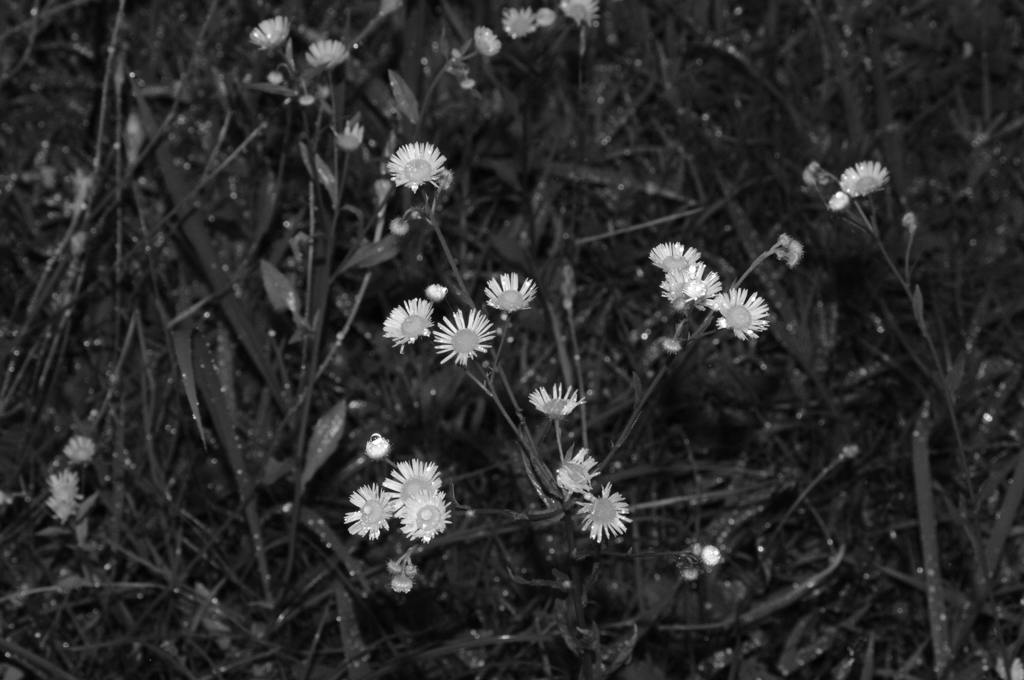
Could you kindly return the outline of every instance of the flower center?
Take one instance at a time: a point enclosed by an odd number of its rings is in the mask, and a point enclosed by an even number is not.
[[[736,305],[725,311],[723,315],[729,327],[741,330],[750,327],[752,320],[752,316],[749,311],[743,305]]]
[[[423,528],[428,527],[436,523],[438,516],[437,509],[432,506],[425,506],[420,508],[417,514],[418,525]]]
[[[411,315],[401,322],[401,329],[403,336],[411,338],[416,338],[425,334],[427,328],[426,321],[423,317],[416,315]]]
[[[462,355],[468,355],[473,353],[476,349],[479,343],[479,337],[477,333],[470,329],[462,329],[454,333],[451,340],[452,347],[457,354]]]
[[[512,290],[504,290],[497,298],[498,306],[503,309],[510,310],[521,308],[524,304],[524,298],[518,291]]]
[[[406,178],[411,181],[419,183],[426,183],[432,177],[432,165],[426,160],[419,158],[414,158],[407,162],[404,169]]]
[[[857,178],[853,184],[854,191],[858,194],[864,194],[869,193],[875,189],[878,183],[875,178],[869,175],[865,175]]]
[[[617,517],[616,509],[613,503],[606,499],[599,499],[594,502],[592,515],[594,523],[600,525],[604,525],[612,523]]]
[[[380,503],[375,501],[367,501],[362,507],[361,512],[363,521],[367,523],[374,523],[380,521],[383,514],[383,509]]]
[[[551,399],[545,406],[545,412],[553,414],[561,414],[564,412],[567,403],[565,399]]]

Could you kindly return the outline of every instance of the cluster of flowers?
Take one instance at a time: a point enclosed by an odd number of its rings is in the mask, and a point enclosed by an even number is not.
[[[275,16],[262,21],[249,32],[249,41],[262,51],[273,51],[286,43],[290,35],[291,23],[287,17]],[[321,39],[310,44],[306,53],[306,61],[311,68],[329,70],[341,65],[350,57],[350,51],[341,41],[334,39]]]
[[[83,496],[80,491],[80,481],[78,473],[69,466],[49,475],[47,481],[49,495],[46,504],[57,520],[62,523],[77,515]],[[71,466],[81,466],[91,462],[96,452],[95,442],[89,437],[84,435],[73,435],[63,447],[63,454]]]
[[[447,292],[446,288],[434,283],[425,292],[429,299],[417,298],[408,300],[391,310],[383,325],[383,335],[404,353],[405,346],[412,344],[422,337],[433,336],[437,353],[443,355],[442,364],[454,359],[456,364],[464,366],[479,353],[486,351],[496,334],[493,325],[481,311],[474,309],[467,314],[457,310],[441,322],[435,331],[430,330],[434,325],[432,318],[434,302],[439,302]],[[524,277],[521,282],[519,274],[507,273],[492,278],[486,285],[486,304],[506,314],[528,309],[537,292],[535,283],[530,278]]]
[[[682,311],[691,306],[700,310],[709,309],[718,313],[717,328],[730,330],[741,340],[754,339],[768,327],[768,306],[760,296],[743,288],[733,288],[723,293],[719,274],[709,270],[701,260],[701,253],[696,249],[676,242],[658,244],[649,252],[649,260],[666,274],[661,284],[662,294],[676,310]],[[802,245],[786,236],[791,244],[795,243],[802,250]]]
[[[835,212],[845,210],[850,204],[852,198],[860,198],[882,190],[889,182],[889,171],[877,161],[861,161],[846,169],[837,180],[816,161],[812,161],[803,171],[802,179],[806,185],[817,189],[837,181],[840,188],[827,200],[828,208]]]
[[[549,8],[542,8],[535,10],[531,8],[505,8],[502,12],[502,28],[509,37],[515,39],[526,37],[541,28],[546,28],[553,25],[557,19],[557,14]],[[599,18],[599,5],[598,0],[561,0],[559,8],[564,15],[580,27],[597,27]]]
[[[604,484],[599,495],[594,494],[592,488],[597,463],[586,448],[581,448],[569,460],[564,460],[556,472],[556,483],[565,493],[567,498],[578,494],[583,500],[577,501],[578,515],[582,522],[583,530],[588,532],[591,539],[599,543],[606,537],[622,536],[626,529],[625,524],[632,521],[629,515],[629,507],[622,495],[611,490],[611,484]]]

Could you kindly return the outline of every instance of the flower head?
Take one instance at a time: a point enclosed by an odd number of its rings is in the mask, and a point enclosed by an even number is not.
[[[488,350],[490,341],[496,336],[492,325],[482,313],[477,310],[471,310],[467,315],[460,311],[456,311],[449,317],[445,318],[434,332],[433,337],[437,353],[446,355],[441,360],[442,365],[454,358],[457,365],[465,366],[469,359],[475,358],[476,354]]]
[[[90,462],[95,455],[96,447],[95,442],[90,437],[83,435],[75,435],[70,438],[63,448],[63,453],[69,460],[73,464],[86,464]]]
[[[889,171],[879,163],[874,161],[862,161],[856,163],[853,167],[847,168],[840,177],[839,182],[840,188],[851,197],[861,197],[883,189],[889,180]]]
[[[406,301],[401,305],[394,308],[389,314],[383,325],[384,337],[390,339],[395,347],[399,347],[403,353],[405,345],[413,343],[420,338],[430,335],[430,329],[433,324],[431,317],[433,310],[433,305],[425,299],[415,298]]]
[[[731,329],[739,340],[755,339],[759,333],[768,327],[768,307],[764,300],[756,293],[749,292],[742,288],[734,288],[725,293],[718,294],[711,304],[712,308],[722,316],[717,321],[717,328],[722,329]]]
[[[537,27],[536,13],[530,8],[521,9],[517,8],[504,8],[502,14],[502,28],[512,39],[516,39],[524,37],[536,31]]]
[[[668,271],[661,285],[663,295],[676,310],[683,310],[688,304],[693,303],[696,308],[703,309],[709,301],[721,292],[722,287],[718,275],[714,272],[706,273],[706,265],[701,261],[693,265],[682,269],[672,269]]]
[[[433,494],[439,492],[442,484],[436,463],[417,459],[399,462],[388,478],[383,482],[383,487],[388,490],[396,508],[401,511],[417,494],[422,493]]]
[[[601,495],[591,497],[583,501],[576,502],[579,506],[578,514],[582,517],[584,530],[589,532],[591,539],[600,543],[606,536],[611,537],[622,535],[626,531],[625,523],[633,521],[628,517],[629,509],[628,505],[620,493],[611,491],[611,484],[606,484],[603,488]]]
[[[384,458],[389,454],[391,447],[390,441],[378,433],[373,433],[368,439],[364,448],[365,455],[372,460],[379,460]]]
[[[850,196],[846,193],[842,191],[838,191],[828,200],[828,207],[830,211],[837,212],[842,211],[848,207],[850,202]]]
[[[46,504],[60,522],[64,523],[78,512],[79,504],[83,497],[79,491],[79,478],[77,473],[68,469],[49,475],[47,482],[50,495]]]
[[[375,540],[379,538],[381,531],[385,531],[389,528],[388,521],[394,514],[395,505],[390,495],[384,492],[378,484],[369,484],[361,487],[350,495],[349,500],[358,510],[346,513],[344,520],[349,525],[348,530],[350,534],[362,536],[371,540]]]
[[[435,303],[441,302],[446,296],[448,292],[448,288],[443,285],[434,283],[427,286],[425,290],[425,294],[428,299]]]
[[[819,186],[827,185],[833,179],[830,174],[823,168],[818,161],[812,160],[805,168],[802,173],[802,180],[806,186],[813,188]]]
[[[556,383],[549,393],[546,387],[537,388],[529,396],[529,401],[533,406],[553,420],[561,419],[569,414],[578,406],[585,403],[585,399],[580,399],[575,388],[564,389],[562,383]]]
[[[393,235],[400,238],[409,233],[410,225],[408,221],[402,217],[394,217],[389,223],[389,232]]]
[[[656,246],[649,252],[649,258],[653,264],[667,272],[676,269],[685,269],[697,263],[701,257],[700,251],[692,247],[688,248],[677,242],[666,242]]]
[[[389,560],[386,565],[388,572],[392,575],[390,586],[395,592],[402,593],[406,593],[411,592],[418,569],[411,561],[408,557],[404,556],[396,560]]]
[[[336,143],[341,150],[347,152],[351,152],[357,150],[363,143],[365,132],[364,126],[360,123],[354,120],[350,120],[345,123],[342,133],[335,133]]]
[[[545,28],[552,26],[557,19],[557,14],[549,8],[545,7],[537,9],[535,16],[538,27]]]
[[[598,23],[599,5],[597,0],[561,0],[560,9],[566,16],[574,21],[579,26],[585,26],[596,27]]]
[[[485,293],[488,305],[492,307],[509,313],[519,311],[528,308],[536,295],[536,287],[532,279],[525,277],[521,287],[519,283],[519,275],[515,273],[510,273],[491,278],[487,283]]]
[[[414,142],[402,146],[392,155],[387,164],[387,169],[393,182],[399,186],[407,186],[415,193],[424,184],[436,184],[444,168],[443,165],[446,159],[433,144]]]
[[[802,259],[804,252],[804,247],[802,243],[786,234],[781,234],[778,238],[772,250],[773,254],[790,268],[794,268]]]
[[[261,50],[271,50],[277,48],[287,40],[290,28],[290,22],[288,18],[280,16],[276,16],[262,21],[249,32],[249,40]]]
[[[563,462],[556,472],[556,483],[564,491],[569,494],[574,493],[586,495],[591,493],[592,480],[598,474],[592,470],[597,464],[596,460],[589,455],[588,449],[582,447],[571,459]]]
[[[484,57],[492,57],[498,54],[501,49],[501,42],[493,30],[484,26],[477,26],[474,31],[474,43],[477,50]]]
[[[450,521],[451,514],[444,493],[439,491],[432,492],[420,491],[413,495],[404,505],[398,515],[401,521],[401,530],[409,538],[427,543],[438,534],[443,532]]]
[[[349,50],[341,41],[332,39],[324,39],[312,43],[309,47],[306,56],[307,61],[311,67],[331,69],[343,63],[349,57]]]

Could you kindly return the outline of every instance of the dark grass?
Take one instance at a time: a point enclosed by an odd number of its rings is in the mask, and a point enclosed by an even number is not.
[[[273,7],[224,0],[217,3],[42,4],[35,17],[19,2],[0,14],[0,290],[0,357],[0,489],[16,498],[0,511],[0,641],[6,678],[457,678],[983,678],[1021,653],[1021,350],[1022,146],[1021,9],[1011,2],[830,3],[606,2],[584,49],[565,24],[506,47],[485,69],[473,61],[474,93],[441,78],[416,125],[396,113],[386,71],[395,70],[422,100],[446,53],[481,22],[498,29],[499,4],[416,1],[368,32],[348,69],[333,76],[333,114],[255,91],[273,61],[246,43],[248,29],[276,11],[292,17],[297,54],[320,33],[351,41],[375,15],[377,3],[294,3]],[[369,248],[391,218],[421,201],[401,189],[382,207],[372,198],[386,146],[414,139],[437,143],[456,175],[437,220],[475,302],[492,273],[515,270],[537,279],[543,302],[514,318],[515,343],[504,349],[503,368],[521,405],[535,386],[563,380],[587,387],[587,442],[598,460],[616,451],[603,477],[630,501],[634,521],[624,538],[598,546],[560,522],[521,519],[540,507],[522,470],[516,439],[499,412],[459,369],[439,366],[424,342],[399,355],[379,334],[390,308],[437,280],[458,289],[433,230],[422,220],[376,263]],[[646,253],[661,240],[696,246],[729,283],[784,232],[803,241],[808,255],[795,271],[770,258],[746,280],[772,308],[772,325],[755,344],[719,334],[695,343],[676,361],[656,348],[676,323]],[[351,491],[387,472],[359,455],[374,431],[391,437],[395,457],[438,461],[456,508],[453,525],[414,556],[421,575],[408,596],[391,592],[385,566],[409,545],[396,530],[373,544],[349,535],[342,520]],[[835,173],[867,157],[884,162],[893,177],[887,190],[863,202],[879,240],[827,209],[799,178],[811,159]],[[80,522],[58,525],[45,507],[46,481],[68,436],[93,435],[100,452],[81,477],[92,504]],[[346,412],[337,450],[299,490],[316,419],[341,404]],[[311,332],[271,306],[259,271],[262,259],[296,284]],[[372,147],[335,160],[324,125],[360,114]],[[693,583],[681,580],[674,559],[694,543],[718,545],[726,560]],[[321,155],[341,186],[339,211],[301,159],[300,142]],[[136,166],[117,145],[132,115],[147,134]],[[96,176],[86,211],[71,212],[75,171]],[[525,413],[549,461],[556,456],[551,429]],[[901,217],[910,209],[920,222],[908,259]],[[666,372],[633,422],[636,394]],[[882,247],[911,280],[906,290],[879,252]],[[577,417],[562,429],[566,443],[583,441]],[[317,258],[306,265],[312,204]],[[575,286],[570,313],[563,307],[566,271]],[[75,233],[87,238],[80,258],[68,249]],[[921,320],[906,291],[922,289]]]

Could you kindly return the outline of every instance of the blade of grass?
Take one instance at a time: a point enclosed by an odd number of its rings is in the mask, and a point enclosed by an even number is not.
[[[912,465],[924,572],[930,632],[933,650],[933,668],[937,676],[941,676],[952,660],[952,653],[941,573],[934,498],[932,491],[933,480],[930,463],[930,450],[928,441],[931,430],[930,405],[926,400],[920,411],[911,436]]]

